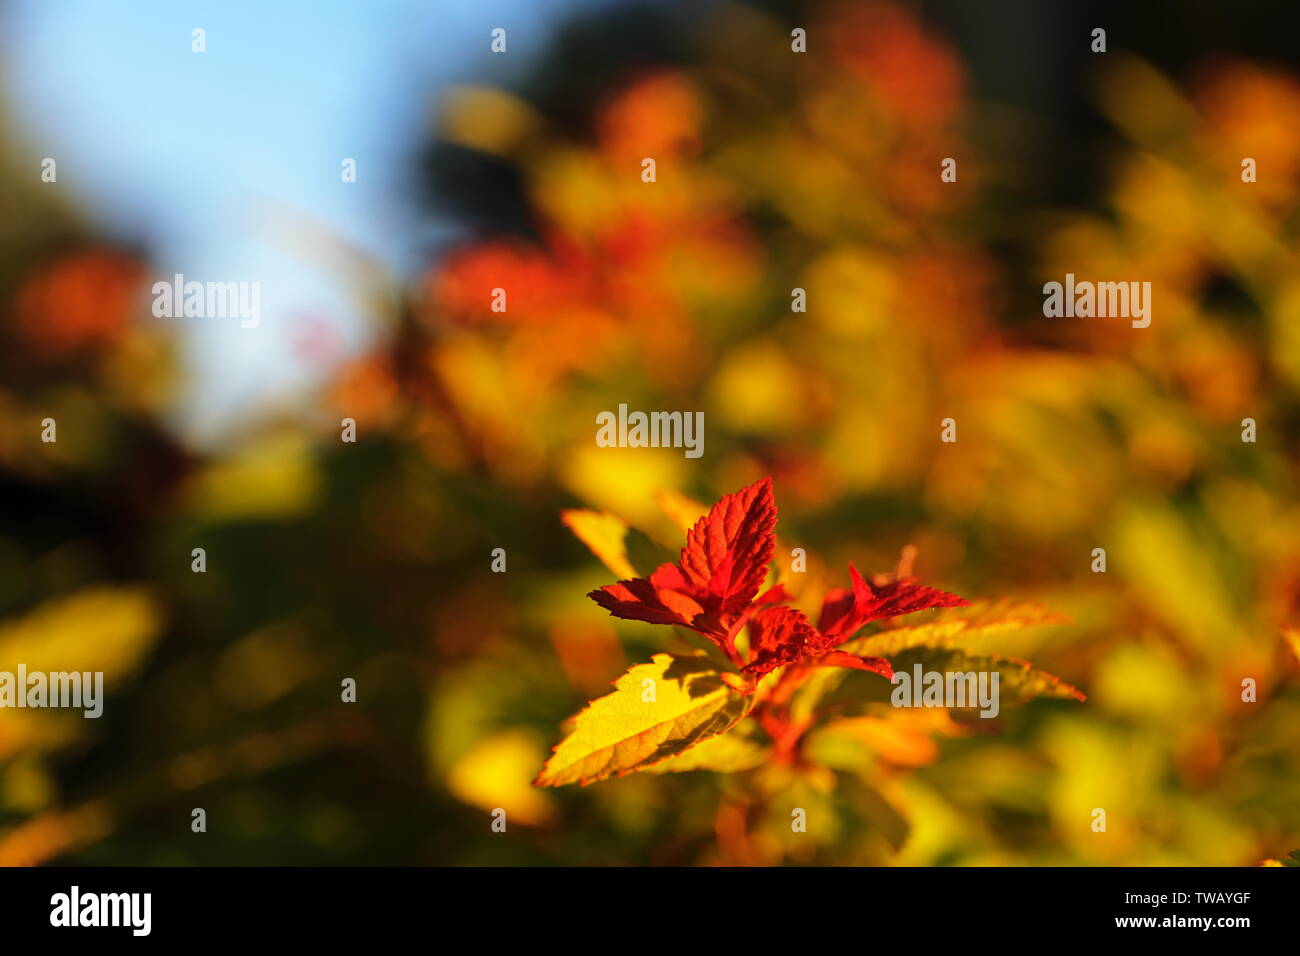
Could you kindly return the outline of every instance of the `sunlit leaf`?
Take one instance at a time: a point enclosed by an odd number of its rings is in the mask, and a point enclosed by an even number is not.
[[[712,736],[683,752],[653,765],[646,770],[653,773],[670,773],[697,770],[708,770],[716,772],[733,773],[751,769],[765,762],[771,754],[771,747],[765,744],[757,727],[747,727],[753,721],[745,721],[728,732]]]
[[[702,740],[730,728],[747,712],[747,699],[728,688],[704,658],[667,654],[654,655],[652,663],[635,666],[615,682],[615,692],[592,701],[575,719],[575,729],[555,749],[535,783],[548,786],[591,782],[636,771],[678,754]]]
[[[561,517],[566,526],[582,541],[605,566],[621,580],[637,577],[637,572],[628,559],[626,546],[627,524],[615,515],[588,509],[571,509],[562,512]]]
[[[725,495],[688,531],[678,564],[663,564],[647,578],[629,578],[591,592],[589,596],[616,617],[653,623],[686,626],[706,635],[731,656],[735,652],[731,643],[735,625],[743,619],[766,577],[775,541],[776,510],[769,477],[737,492]]]
[[[911,578],[898,578],[880,583],[865,580],[850,562],[851,588],[837,588],[826,592],[817,627],[824,635],[835,637],[837,643],[850,637],[864,624],[878,620],[906,615],[933,608],[966,607],[969,602],[959,596],[921,585]]]
[[[1033,666],[1028,662],[996,655],[976,655],[953,649],[916,648],[899,658],[897,670],[902,671],[919,660],[925,670],[945,672],[997,672],[999,676],[999,694],[1004,703],[1010,700],[1025,701],[1041,697],[1071,699],[1083,701],[1087,698],[1079,689],[1055,676]]]
[[[1085,700],[1085,695],[1072,685],[1022,660],[991,654],[978,654],[950,648],[913,647],[892,658],[895,675],[914,676],[916,664],[920,664],[923,672],[960,673],[998,672],[998,699],[1002,704],[1019,703],[1040,697]],[[796,698],[795,716],[813,714],[837,705],[888,704],[896,685],[882,681],[846,679],[851,672],[845,671],[818,672],[819,681],[809,683]]]
[[[1062,624],[1066,618],[1032,602],[983,601],[963,611],[949,611],[935,621],[890,629],[849,641],[841,647],[851,653],[889,657],[914,646],[971,648],[988,638],[1029,627]]]
[[[869,655],[890,659],[896,667],[901,666],[897,656],[917,648],[927,649],[961,648],[977,652],[986,639],[1024,628],[1064,623],[1067,619],[1036,603],[1005,600],[986,600],[973,603],[970,607],[942,609],[934,620],[925,623],[892,628],[851,640],[841,645],[841,650],[857,655]],[[824,668],[809,677],[794,699],[791,714],[796,719],[809,719],[842,686],[849,675],[843,670]],[[855,682],[850,685],[852,700],[886,701],[891,687],[876,682]]]

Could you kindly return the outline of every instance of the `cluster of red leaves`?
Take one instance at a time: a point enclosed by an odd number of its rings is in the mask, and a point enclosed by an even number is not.
[[[892,679],[892,668],[884,658],[862,657],[837,648],[869,622],[900,616],[929,608],[965,606],[969,603],[956,595],[920,585],[908,577],[877,584],[866,580],[850,565],[852,587],[827,591],[816,628],[802,611],[783,605],[790,597],[780,584],[760,593],[775,546],[776,511],[770,477],[722,499],[689,530],[679,563],[662,565],[647,578],[627,579],[591,592],[589,596],[616,617],[653,623],[685,626],[709,638],[752,683],[777,668],[791,664],[801,668],[836,666],[871,671]],[[746,657],[737,649],[736,637],[744,626],[749,625],[749,651]]]

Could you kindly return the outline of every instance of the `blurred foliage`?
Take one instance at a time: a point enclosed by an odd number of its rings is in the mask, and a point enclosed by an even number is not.
[[[412,283],[358,289],[373,306],[376,347],[340,368],[306,416],[269,415],[208,455],[185,448],[165,425],[183,378],[171,329],[148,320],[148,253],[109,246],[13,155],[2,159],[7,213],[0,245],[0,670],[70,660],[106,673],[103,718],[0,713],[0,863],[1256,864],[1300,845],[1300,714],[1295,631],[1300,625],[1300,333],[1300,81],[1294,71],[1234,56],[1206,57],[1172,74],[1118,47],[1079,66],[1092,112],[1055,139],[1096,181],[1035,195],[1048,120],[983,100],[959,46],[908,6],[812,3],[795,11],[768,5],[634,6],[569,26],[533,74],[513,85],[459,87],[443,97],[429,193],[461,218],[465,234]],[[651,629],[609,618],[583,596],[609,576],[560,521],[565,509],[609,511],[646,530],[627,539],[633,564],[671,552],[687,497],[707,501],[771,473],[780,492],[783,545],[808,549],[810,567],[890,568],[903,545],[916,544],[918,576],[960,593],[1041,602],[1071,622],[999,635],[999,646],[1084,689],[1088,702],[1037,700],[973,725],[943,711],[845,712],[813,737],[818,771],[763,764],[731,774],[645,774],[552,793],[528,786],[561,720],[658,647]],[[1037,289],[1063,273],[1153,282],[1154,322],[1042,319]],[[628,407],[706,411],[706,454],[594,446],[596,412]],[[789,53],[791,26],[808,28],[809,53]],[[1259,161],[1259,183],[1240,182],[1241,157]],[[937,441],[943,417],[960,423],[955,445]],[[959,158],[958,182],[939,182],[944,156]],[[339,442],[341,417],[356,419],[359,442]],[[207,809],[208,833],[190,832],[191,808]],[[44,417],[57,419],[58,443],[39,441]],[[792,807],[807,810],[807,833],[790,832]],[[642,157],[657,158],[657,182],[640,181]],[[1107,548],[1107,573],[1089,570],[1094,547]],[[358,702],[341,703],[340,681],[357,680]],[[509,290],[508,312],[489,309],[496,287]],[[495,547],[507,550],[508,573],[490,572]],[[791,312],[793,288],[807,290],[807,313]],[[507,810],[507,833],[490,831],[493,809]],[[191,572],[192,549],[206,549],[207,572]],[[1258,442],[1240,440],[1245,417],[1258,422]],[[1108,813],[1107,833],[1090,829],[1095,807]],[[1258,701],[1242,701],[1242,679],[1258,682]]]

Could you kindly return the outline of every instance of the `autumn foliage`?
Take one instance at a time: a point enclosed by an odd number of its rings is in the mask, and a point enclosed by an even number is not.
[[[38,181],[29,137],[12,135],[1,168],[9,227],[0,241],[0,668],[99,668],[110,694],[102,721],[0,707],[0,862],[293,864],[1233,866],[1288,859],[1300,829],[1300,172],[1300,79],[1287,59],[1234,50],[1233,37],[1284,43],[1296,31],[1200,6],[1186,17],[1208,41],[1195,55],[1146,4],[1115,5],[1107,55],[1081,56],[1086,31],[1045,30],[1028,62],[1022,33],[925,3],[815,2],[591,5],[530,76],[516,57],[489,57],[467,84],[437,89],[437,126],[390,130],[430,161],[418,189],[387,197],[413,217],[400,263],[289,209],[267,213],[294,260],[338,280],[360,325],[335,342],[308,322],[285,343],[320,393],[247,401],[228,435],[186,395],[206,370],[243,389],[242,347],[274,341],[280,321],[252,330],[151,316],[150,281],[167,277],[182,250],[85,233],[103,213],[79,208],[83,189]],[[1045,320],[1038,290],[1064,275],[1152,281],[1153,323]],[[620,405],[706,414],[708,451],[694,460],[675,448],[609,448],[593,442],[593,413]],[[1002,711],[892,705],[892,693],[915,670],[999,674]],[[201,839],[175,839],[196,805],[222,823]],[[1032,98],[992,97],[1010,74]],[[342,677],[357,677],[356,703],[338,700]],[[791,831],[791,808],[807,809],[808,832]],[[789,48],[795,26],[807,29],[807,53]],[[644,157],[658,159],[657,182],[641,180]],[[951,415],[961,440],[939,439]]]
[[[777,514],[770,477],[722,498],[690,527],[678,563],[664,563],[647,577],[631,577],[591,592],[589,597],[617,618],[685,628],[707,639],[712,649],[688,655],[658,654],[650,665],[637,665],[615,684],[615,693],[596,700],[577,718],[574,732],[559,745],[536,782],[545,785],[591,782],[669,763],[708,738],[724,735],[748,716],[768,736],[772,756],[783,762],[801,762],[799,742],[813,720],[795,717],[792,701],[820,668],[847,668],[893,679],[893,669],[887,657],[861,653],[866,644],[855,639],[868,624],[891,625],[894,619],[932,609],[969,608],[971,602],[950,593],[922,585],[904,572],[912,557],[907,554],[894,574],[865,579],[850,563],[851,586],[825,590],[816,626],[795,606],[783,582],[768,583],[775,546]],[[588,512],[568,512],[565,521],[618,574],[630,567],[621,540],[624,527],[616,517]],[[1059,696],[1083,696],[1073,689],[1024,665],[1020,674],[1033,673],[1040,687]],[[708,769],[710,764],[691,761],[681,769]],[[732,769],[734,755],[724,752],[722,769]],[[923,641],[896,647],[926,646]],[[938,630],[932,640],[941,648]]]

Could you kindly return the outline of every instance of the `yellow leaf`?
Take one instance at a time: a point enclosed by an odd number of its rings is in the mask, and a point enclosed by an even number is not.
[[[634,772],[681,753],[707,737],[726,731],[747,713],[751,698],[736,694],[723,683],[719,674],[704,657],[658,653],[649,664],[636,665],[614,683],[615,692],[592,701],[575,719],[574,731],[559,744],[534,783],[551,787],[577,782],[584,784]]]
[[[1036,668],[1026,661],[989,654],[974,655],[958,650],[924,648],[915,652],[926,670],[957,673],[989,671],[997,671],[999,675],[999,695],[1004,699],[1024,701],[1039,697],[1068,698],[1083,701],[1087,698],[1079,689],[1051,674]],[[895,662],[897,671],[905,669],[910,663]]]
[[[791,711],[794,718],[803,719],[832,707],[852,702],[858,704],[883,704],[891,699],[898,683],[898,675],[906,674],[915,679],[915,670],[945,674],[996,673],[998,682],[995,698],[1003,704],[1022,703],[1039,697],[1066,698],[1083,701],[1087,698],[1079,689],[1023,660],[994,654],[976,653],[951,648],[920,646],[907,649],[891,660],[897,679],[892,683],[874,678],[857,680],[857,672],[821,667],[796,698]]]
[[[696,770],[708,770],[716,772],[733,773],[754,768],[765,762],[771,754],[771,748],[763,743],[759,737],[756,725],[748,732],[744,723],[724,734],[716,734],[682,753],[647,768],[648,773],[672,773]]]
[[[619,580],[633,579],[638,576],[628,558],[626,546],[627,524],[615,515],[587,509],[570,509],[562,512],[561,517],[565,524]]]
[[[1031,602],[989,601],[975,603],[969,608],[945,612],[936,620],[921,624],[895,628],[858,638],[843,645],[842,649],[858,655],[890,657],[914,647],[969,647],[972,642],[1022,628],[1065,623],[1068,619]]]
[[[892,628],[856,638],[842,645],[840,649],[862,656],[878,656],[890,659],[896,670],[904,664],[895,658],[914,651],[907,660],[929,660],[929,656],[917,657],[930,651],[961,650],[983,655],[978,646],[986,639],[1024,628],[1066,623],[1068,619],[1036,603],[1000,599],[974,602],[970,607],[940,610],[935,619],[921,624]],[[816,670],[794,701],[791,715],[797,719],[808,719],[817,712],[823,701],[839,689],[851,672],[835,668]],[[1013,688],[1035,686],[1036,677],[1022,673],[1022,662],[996,657],[1001,682],[1009,679]],[[889,688],[859,681],[858,691],[868,691],[879,700],[887,699]],[[1058,681],[1059,686],[1049,695],[1083,697],[1076,689]],[[1029,668],[1032,675],[1050,676]],[[1037,696],[1027,692],[1022,696]]]

